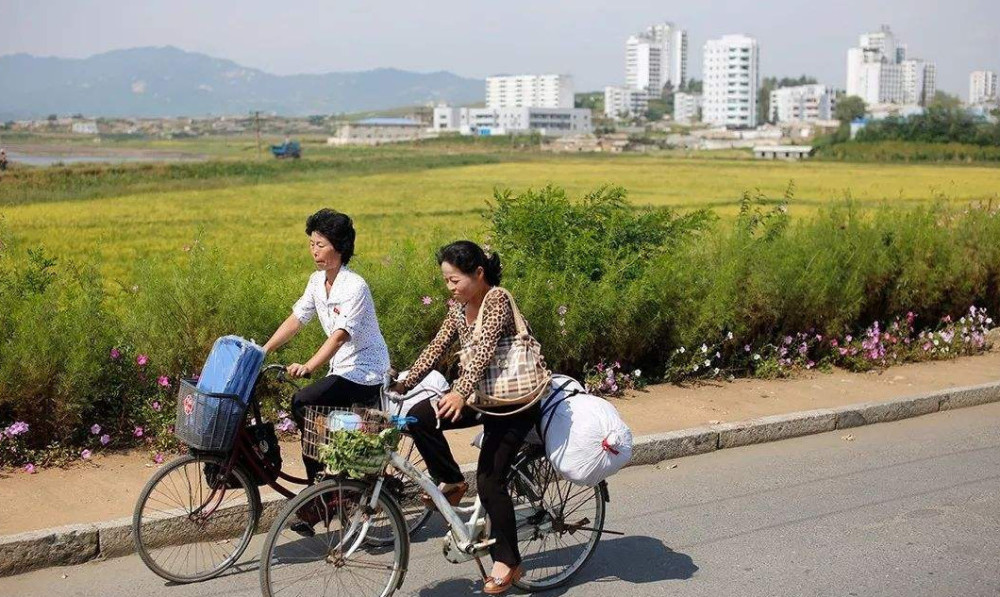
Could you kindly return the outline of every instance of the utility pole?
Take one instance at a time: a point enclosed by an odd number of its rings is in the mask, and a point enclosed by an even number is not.
[[[260,126],[259,111],[254,111],[255,119],[256,138],[257,148],[257,155],[259,161],[261,158],[261,145]]]

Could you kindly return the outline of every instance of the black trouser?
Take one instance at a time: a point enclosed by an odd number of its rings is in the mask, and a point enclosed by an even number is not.
[[[490,520],[492,538],[497,540],[490,548],[492,559],[513,567],[521,563],[517,542],[516,523],[512,499],[504,482],[511,468],[513,461],[525,438],[540,416],[538,405],[523,412],[509,416],[480,415],[469,408],[464,408],[458,422],[442,419],[438,430],[433,408],[428,400],[416,404],[409,412],[418,422],[408,424],[407,429],[426,464],[431,477],[441,483],[460,483],[464,478],[443,434],[444,430],[466,428],[482,424],[484,428],[484,436],[478,462],[477,479],[478,493]]]
[[[304,420],[306,408],[310,406],[321,406],[347,408],[354,406],[377,408],[380,394],[380,385],[361,385],[337,375],[329,375],[296,392],[292,401],[292,416],[300,430],[304,430]],[[305,465],[308,480],[311,484],[317,475],[325,468],[322,464],[303,455],[303,461]]]

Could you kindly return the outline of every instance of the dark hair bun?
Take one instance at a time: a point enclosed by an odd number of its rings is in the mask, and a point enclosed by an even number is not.
[[[454,242],[441,248],[436,255],[439,264],[446,262],[457,268],[467,275],[473,275],[479,267],[483,268],[485,279],[489,285],[496,286],[500,284],[502,276],[502,264],[498,253],[493,253],[487,256],[481,246],[471,241],[464,240]]]

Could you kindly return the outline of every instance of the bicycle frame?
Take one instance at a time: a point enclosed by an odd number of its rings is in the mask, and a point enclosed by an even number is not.
[[[449,524],[459,550],[471,556],[477,551],[488,547],[491,542],[474,543],[476,530],[479,522],[486,515],[478,495],[472,507],[453,507],[432,479],[417,469],[406,459],[393,450],[389,455],[389,460],[391,464],[419,485],[431,498],[438,510]],[[469,514],[468,522],[462,520],[461,514]],[[374,491],[373,498],[377,498],[378,492]]]

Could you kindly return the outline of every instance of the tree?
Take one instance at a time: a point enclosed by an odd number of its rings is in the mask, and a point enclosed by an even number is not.
[[[934,96],[927,104],[928,107],[941,108],[952,110],[961,108],[962,102],[958,96],[949,94],[941,90],[937,90]]]
[[[58,120],[58,118],[57,114],[52,114],[48,115],[47,120],[51,123],[53,123]]]
[[[693,78],[683,83],[679,86],[679,91],[691,93],[701,93],[703,90],[703,81]]]
[[[838,99],[834,114],[835,118],[843,124],[848,124],[853,121],[864,116],[866,112],[866,105],[863,99],[857,96],[843,96]]]

